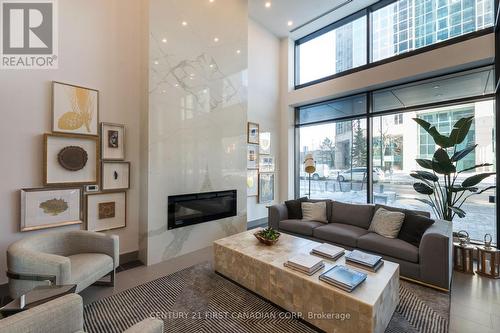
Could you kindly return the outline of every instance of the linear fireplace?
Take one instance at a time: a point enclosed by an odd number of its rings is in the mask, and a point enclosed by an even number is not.
[[[237,190],[229,190],[227,191],[211,192],[171,196],[168,197],[168,230],[196,224],[220,219],[237,215]]]

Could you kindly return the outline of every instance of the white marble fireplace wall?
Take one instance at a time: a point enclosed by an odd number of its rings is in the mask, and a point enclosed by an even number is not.
[[[247,95],[247,37],[248,21],[247,0],[150,0],[150,26],[149,133],[148,210],[146,243],[147,261],[149,265],[209,246],[214,240],[246,229],[246,149]],[[232,189],[238,190],[238,216],[172,230],[167,230],[167,196],[172,195]]]

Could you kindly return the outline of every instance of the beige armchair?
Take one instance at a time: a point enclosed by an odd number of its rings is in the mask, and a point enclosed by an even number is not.
[[[76,294],[69,294],[33,308],[0,320],[0,333],[82,333],[84,328],[83,309],[83,305],[82,298]],[[164,324],[161,320],[148,318],[126,330],[124,333],[162,333]]]
[[[85,231],[71,231],[69,232],[41,234],[25,238],[10,245],[7,251],[7,259],[10,296],[14,299],[40,285],[55,284],[60,285],[77,284],[76,293],[81,291],[109,274],[109,282],[104,284],[114,285],[115,271],[119,264],[119,241],[118,236],[109,236],[100,233]]]

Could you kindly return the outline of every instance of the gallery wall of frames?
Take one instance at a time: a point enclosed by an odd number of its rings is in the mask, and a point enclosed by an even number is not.
[[[52,132],[43,134],[43,187],[20,189],[21,209],[20,231],[23,232],[72,225],[84,224],[87,231],[103,231],[127,227],[127,191],[130,187],[130,162],[125,161],[125,126],[121,124],[99,122],[99,90],[58,82],[52,82]]]
[[[247,158],[247,197],[257,197],[260,204],[273,202],[275,196],[275,162],[274,157],[271,153],[271,132],[260,132],[260,126],[256,123],[248,122],[247,141],[248,145]]]

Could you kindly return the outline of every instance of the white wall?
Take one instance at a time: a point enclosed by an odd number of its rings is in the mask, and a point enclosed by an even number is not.
[[[142,257],[147,257],[147,263],[152,264],[209,246],[216,239],[242,231],[246,226],[246,147],[247,97],[246,75],[247,69],[248,18],[247,0],[218,0],[214,2],[194,0],[150,0],[150,37],[149,118],[148,213],[147,237],[141,244]],[[167,202],[168,196],[203,192],[229,190],[238,191],[237,216],[220,220],[168,230]]]
[[[19,233],[20,210],[19,189],[42,186],[42,134],[51,131],[51,81],[55,80],[94,88],[100,90],[100,121],[126,124],[126,159],[132,162],[131,188],[128,194],[128,216],[127,227],[112,232],[120,236],[120,252],[124,253],[138,250],[139,188],[139,143],[140,139],[139,122],[141,113],[145,112],[145,102],[142,50],[148,37],[143,20],[145,1],[129,0],[73,0],[59,2],[59,70],[0,70],[0,154],[1,158],[0,169],[0,283],[7,282],[4,273],[6,269],[6,250],[9,244],[21,238],[38,232]],[[40,233],[61,230],[78,229],[78,226],[41,231]]]
[[[250,19],[248,29],[248,121],[260,124],[260,132],[271,132],[271,154],[275,159],[276,170],[275,185],[275,202],[279,202],[279,177],[280,171],[279,167],[280,147],[279,118],[279,72],[280,68],[279,59],[279,39],[256,22]],[[267,217],[267,211],[266,206],[271,204],[258,204],[258,197],[247,197],[247,220],[251,221]]]

